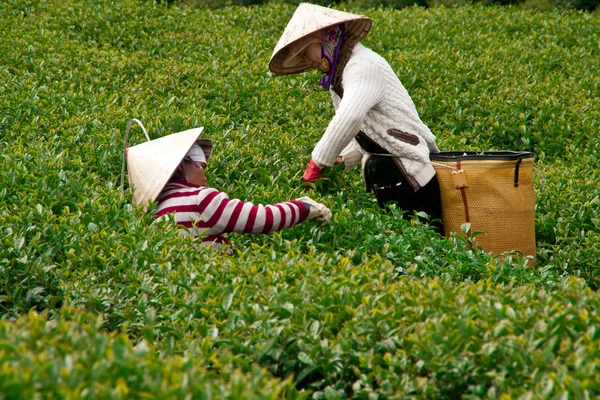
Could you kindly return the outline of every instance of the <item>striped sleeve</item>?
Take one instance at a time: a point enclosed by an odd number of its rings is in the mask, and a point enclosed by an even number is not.
[[[308,210],[304,204],[296,200],[284,202],[273,205],[254,205],[250,202],[246,202],[236,199],[229,199],[226,194],[213,189],[202,191],[198,194],[198,202],[202,219],[213,234],[229,233],[233,232],[240,233],[269,233],[291,227],[305,220],[308,216]]]

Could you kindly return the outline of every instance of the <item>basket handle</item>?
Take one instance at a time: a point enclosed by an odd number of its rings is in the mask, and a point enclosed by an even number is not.
[[[143,130],[144,134],[148,141],[152,141],[151,140],[145,128],[140,120],[134,118],[128,123],[124,140],[124,146],[122,166],[120,188],[121,186],[122,196],[125,192],[124,183],[124,177],[126,165],[126,157],[127,147],[128,141],[129,131],[133,123],[137,123],[141,128]]]

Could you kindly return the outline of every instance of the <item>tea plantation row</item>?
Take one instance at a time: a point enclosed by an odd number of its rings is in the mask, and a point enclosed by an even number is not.
[[[332,208],[334,219],[324,228],[310,222],[270,236],[231,236],[236,254],[225,258],[206,250],[198,252],[191,240],[180,238],[172,221],[156,223],[131,204],[131,194],[121,196],[120,181],[125,129],[130,118],[140,118],[153,138],[202,125],[216,146],[208,170],[209,183],[235,197],[263,204],[305,195],[298,183],[313,147],[333,114],[328,94],[317,86],[318,73],[271,78],[266,67],[273,48],[294,9],[290,4],[216,10],[167,8],[147,1],[0,2],[0,283],[0,398],[330,398],[592,398],[599,395],[600,358],[599,188],[600,78],[597,73],[600,38],[600,20],[585,13],[537,13],[490,7],[441,8],[367,11],[375,23],[364,43],[389,59],[443,150],[527,150],[535,152],[537,268],[528,267],[520,257],[492,257],[458,237],[439,237],[416,219],[404,222],[397,211],[383,215],[364,189],[358,168],[348,173],[330,172],[321,191],[311,194]],[[144,141],[140,129],[131,130],[131,143]]]

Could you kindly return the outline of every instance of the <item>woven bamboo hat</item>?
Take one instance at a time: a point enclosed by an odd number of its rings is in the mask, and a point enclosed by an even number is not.
[[[340,24],[345,24],[345,40],[352,40],[358,43],[370,30],[372,22],[368,17],[349,13],[307,3],[301,3],[296,10],[285,29],[274,50],[269,63],[269,70],[276,75],[282,75],[298,73],[313,69],[307,65],[302,56],[303,50],[311,43],[315,42],[315,34],[324,29]]]
[[[126,148],[125,153],[127,162],[129,181],[134,188],[134,204],[143,206],[147,208],[148,204],[156,199],[192,146],[197,143],[202,147],[207,162],[212,148],[212,142],[208,140],[198,140],[203,130],[203,126],[169,135],[134,146]]]

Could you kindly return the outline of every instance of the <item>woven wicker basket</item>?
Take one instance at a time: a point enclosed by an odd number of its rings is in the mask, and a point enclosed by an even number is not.
[[[518,251],[524,256],[533,256],[528,265],[534,265],[536,252],[535,229],[535,197],[532,179],[533,163],[533,154],[528,152],[497,151],[480,153],[456,151],[432,154],[431,159],[434,163],[441,190],[442,210],[442,218],[446,235],[455,232],[462,234],[461,225],[467,222],[471,224],[471,232],[482,232],[486,234],[476,236],[476,244],[481,246],[486,251],[496,254]]]

